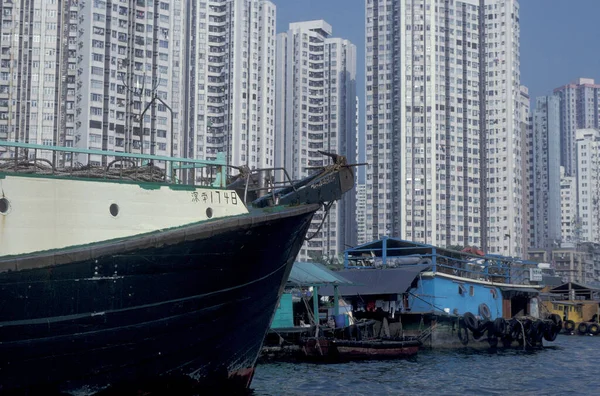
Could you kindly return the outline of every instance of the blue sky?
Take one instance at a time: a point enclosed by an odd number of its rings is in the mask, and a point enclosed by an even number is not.
[[[521,44],[521,83],[529,87],[532,98],[551,93],[554,88],[565,84],[579,77],[588,77],[600,82],[600,33],[598,19],[600,15],[600,0],[520,0]],[[314,19],[323,19],[333,26],[333,36],[349,39],[358,47],[358,88],[359,98],[362,103],[364,90],[364,0],[273,0],[277,7],[277,32],[287,31],[288,23]]]

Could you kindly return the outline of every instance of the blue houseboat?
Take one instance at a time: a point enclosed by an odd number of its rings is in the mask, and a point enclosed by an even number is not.
[[[553,341],[562,326],[561,318],[555,315],[542,315],[538,301],[541,278],[537,263],[509,257],[490,255],[471,247],[458,251],[392,238],[386,237],[345,251],[345,269],[339,274],[353,282],[355,286],[339,286],[339,294],[352,303],[354,318],[376,319],[389,337],[419,336],[424,346],[434,347],[481,346],[489,347],[517,345],[524,347],[542,346],[542,340]],[[332,295],[332,290],[325,288],[319,291],[324,295]]]

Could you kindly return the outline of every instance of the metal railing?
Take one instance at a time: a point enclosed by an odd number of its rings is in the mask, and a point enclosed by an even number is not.
[[[529,269],[537,265],[515,258],[496,255],[487,255],[481,256],[460,252],[456,252],[427,245],[413,245],[404,247],[390,247],[380,248],[368,247],[348,249],[345,253],[345,268],[394,268],[424,264],[430,264],[432,271],[452,275],[466,279],[481,280],[500,283],[523,284],[529,282]]]
[[[0,148],[6,148],[0,154],[0,172],[9,173],[32,173],[62,176],[83,177],[113,179],[126,179],[146,181],[159,181],[175,184],[190,184],[224,188],[227,184],[227,165],[224,153],[217,153],[217,160],[204,160],[144,154],[119,152],[69,147],[50,146],[18,142],[0,141]],[[152,175],[150,180],[145,176]]]

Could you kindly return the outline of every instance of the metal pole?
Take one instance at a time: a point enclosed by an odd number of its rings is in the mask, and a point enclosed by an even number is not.
[[[173,112],[170,106],[162,100],[163,99],[155,95],[155,99],[156,99],[161,103],[169,110],[171,121],[170,119],[171,132],[170,130],[171,138],[171,143],[170,156],[173,157],[174,155],[174,121]]]
[[[338,285],[334,285],[334,314],[337,318],[337,316],[339,313],[339,302]]]
[[[170,129],[171,127],[170,134],[171,145],[170,148],[170,157],[173,158],[174,156],[174,121],[173,112],[170,106],[161,98],[155,95],[155,98],[161,103],[169,110],[170,114]],[[171,180],[173,177],[173,164],[171,161],[170,165],[171,167],[170,174]]]
[[[140,153],[143,154],[143,144],[144,140],[143,133],[143,119],[144,113],[141,113],[140,116],[139,124],[140,142]]]
[[[319,300],[318,293],[318,286],[313,286],[313,309],[315,325],[318,327],[319,323],[319,317],[318,298]]]
[[[154,96],[148,104],[140,115],[140,136],[141,154],[143,154],[144,133],[143,128],[143,119],[146,112],[151,106],[156,98],[156,96]]]

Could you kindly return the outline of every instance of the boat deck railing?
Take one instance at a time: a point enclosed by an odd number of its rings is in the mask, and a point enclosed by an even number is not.
[[[165,183],[235,189],[245,203],[276,191],[284,192],[297,190],[298,182],[292,180],[284,168],[265,168],[257,169],[228,165],[224,153],[217,153],[217,160],[205,160],[154,155],[150,154],[130,153],[68,147],[49,146],[19,142],[0,141],[0,173],[48,175],[60,177],[68,177]]]
[[[531,278],[530,269],[536,267],[536,263],[525,261],[518,258],[495,255],[479,255],[463,252],[455,251],[434,246],[405,241],[399,242],[406,246],[393,246],[384,238],[383,243],[377,246],[369,245],[350,249],[345,252],[345,268],[397,268],[406,266],[427,264],[431,265],[431,271],[456,276],[461,278],[500,283],[527,284]]]
[[[226,187],[227,180],[227,166],[224,153],[217,153],[217,160],[205,160],[171,157],[147,154],[117,152],[69,147],[50,146],[18,142],[0,141],[0,172],[49,175],[68,177],[95,178],[118,180],[124,180],[171,183],[176,184],[192,184],[201,186]]]

